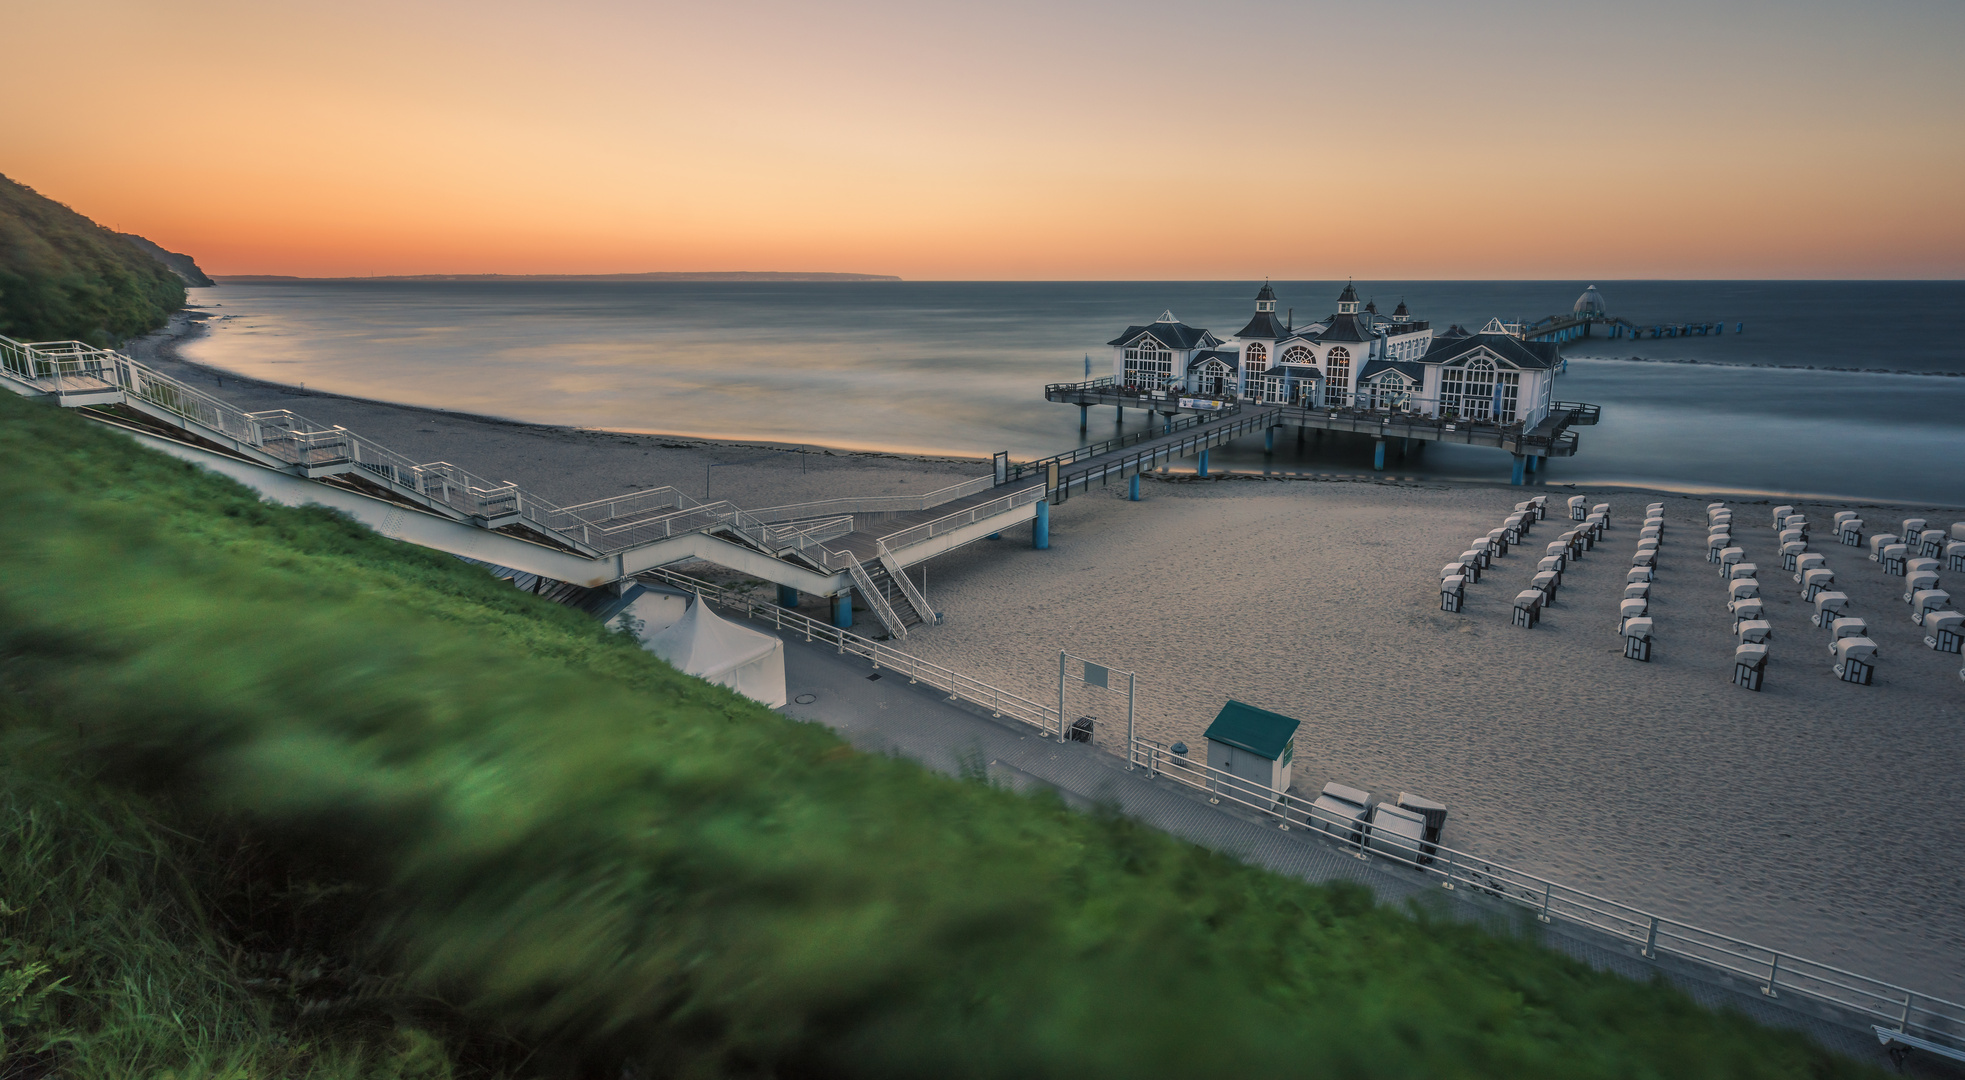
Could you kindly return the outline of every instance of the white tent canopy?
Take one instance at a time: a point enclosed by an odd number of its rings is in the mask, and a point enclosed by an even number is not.
[[[786,704],[783,642],[778,638],[719,618],[700,599],[692,601],[680,620],[643,638],[644,647],[685,673],[722,685],[775,709]]]

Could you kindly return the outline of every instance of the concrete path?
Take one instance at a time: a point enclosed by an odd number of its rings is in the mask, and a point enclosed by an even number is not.
[[[786,633],[787,716],[827,724],[863,750],[894,753],[951,776],[984,769],[991,780],[1020,790],[1050,788],[1073,806],[1113,805],[1130,817],[1184,839],[1278,873],[1314,882],[1346,880],[1368,885],[1383,903],[1430,894],[1445,913],[1507,930],[1528,925],[1519,907],[1462,890],[1443,891],[1436,878],[1382,859],[1366,860],[1303,829],[1288,831],[1207,801],[1203,794],[1167,778],[1148,778],[1143,769],[1129,771],[1121,757],[1084,743],[1061,743],[1023,724],[978,714],[925,685],[910,685],[905,676],[872,669],[869,662]],[[1547,944],[1603,970],[1642,980],[1661,972],[1707,1007],[1735,1009],[1761,1022],[1800,1030],[1837,1052],[1890,1070],[1894,1065],[1867,1028],[1851,1017],[1808,1002],[1767,999],[1756,984],[1668,957],[1656,963],[1638,956],[1636,945],[1584,926],[1561,923],[1535,930]],[[1924,1053],[1912,1053],[1902,1066],[1908,1075],[1965,1078],[1965,1069]]]

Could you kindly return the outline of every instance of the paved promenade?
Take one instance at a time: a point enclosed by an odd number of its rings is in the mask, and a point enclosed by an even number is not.
[[[1310,881],[1350,880],[1369,886],[1383,903],[1429,894],[1443,912],[1501,929],[1534,926],[1519,907],[1459,890],[1443,891],[1437,880],[1381,859],[1367,861],[1301,830],[1287,832],[1210,803],[1198,792],[1167,778],[1149,779],[1143,770],[1128,771],[1122,758],[1085,744],[1061,743],[1021,724],[974,713],[925,685],[910,685],[904,676],[873,670],[868,662],[785,633],[788,716],[827,724],[863,750],[895,753],[952,776],[981,765],[993,781],[1021,790],[1048,787],[1070,804],[1084,809],[1102,803],[1175,836],[1274,871]],[[1703,1005],[1737,1010],[1764,1023],[1801,1030],[1833,1050],[1890,1070],[1894,1065],[1868,1030],[1806,1003],[1770,1000],[1754,984],[1672,959],[1657,963],[1638,956],[1635,945],[1588,928],[1559,922],[1539,931],[1545,942],[1600,969],[1643,980],[1660,971]],[[1965,1078],[1965,1068],[1914,1052],[1903,1065],[1907,1075]]]

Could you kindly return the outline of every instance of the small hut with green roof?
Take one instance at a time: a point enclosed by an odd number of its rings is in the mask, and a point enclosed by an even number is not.
[[[1233,700],[1227,703],[1206,732],[1208,764],[1216,781],[1245,799],[1274,801],[1291,787],[1294,752],[1294,736],[1300,724],[1298,720]]]

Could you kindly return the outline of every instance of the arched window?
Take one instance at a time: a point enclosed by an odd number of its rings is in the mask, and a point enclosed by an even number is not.
[[[1211,359],[1202,368],[1198,388],[1200,393],[1207,396],[1219,396],[1233,389],[1233,382],[1229,375],[1229,368],[1220,361]]]
[[[1350,384],[1350,370],[1351,360],[1349,351],[1340,345],[1332,348],[1327,355],[1325,389],[1325,404],[1330,407],[1339,407],[1348,404]]]
[[[1159,388],[1171,381],[1173,374],[1173,356],[1159,342],[1149,336],[1143,336],[1124,350],[1124,369],[1126,385]]]
[[[1287,365],[1314,365],[1315,361],[1313,353],[1308,347],[1298,345],[1285,350],[1280,359],[1280,364]]]
[[[1410,407],[1412,398],[1409,381],[1398,371],[1386,371],[1372,378],[1372,387],[1369,392],[1371,407],[1390,410]]]
[[[1244,348],[1244,370],[1251,374],[1266,370],[1268,366],[1268,356],[1266,347],[1258,343],[1249,343]]]

